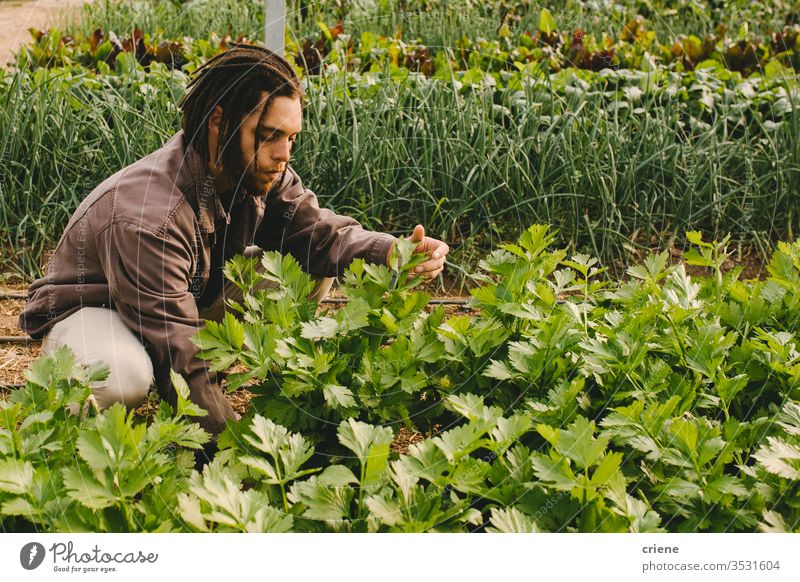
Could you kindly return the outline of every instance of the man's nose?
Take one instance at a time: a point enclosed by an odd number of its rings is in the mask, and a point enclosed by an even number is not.
[[[289,160],[290,156],[291,148],[291,143],[287,138],[286,140],[282,140],[274,145],[273,149],[272,154],[273,159],[277,161],[281,161],[285,162]]]

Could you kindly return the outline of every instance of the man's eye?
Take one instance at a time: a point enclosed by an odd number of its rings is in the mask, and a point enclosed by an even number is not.
[[[261,141],[272,142],[280,140],[281,136],[278,134],[262,134]],[[296,142],[297,138],[296,136],[292,137],[287,140],[292,144]]]

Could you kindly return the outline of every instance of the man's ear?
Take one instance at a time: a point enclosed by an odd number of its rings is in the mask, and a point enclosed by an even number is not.
[[[221,120],[223,111],[220,105],[216,105],[208,119],[208,124],[209,134],[213,134],[215,138],[218,137]]]
[[[216,105],[208,119],[208,127],[207,144],[211,159],[208,162],[211,167],[212,174],[214,172],[218,162],[213,162],[213,160],[217,160],[218,156],[219,140],[219,134],[223,109],[218,105]]]

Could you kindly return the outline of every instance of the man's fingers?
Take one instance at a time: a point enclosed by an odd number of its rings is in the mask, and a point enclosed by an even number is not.
[[[426,253],[430,258],[437,259],[443,257],[449,252],[449,246],[441,241],[426,236],[425,239],[417,245],[414,252],[421,253]]]
[[[425,231],[423,225],[419,224],[414,227],[411,237],[412,242],[422,242],[425,237]]]
[[[445,243],[440,243],[439,246],[434,249],[431,255],[434,259],[442,258],[448,254],[449,250],[449,246]]]
[[[414,272],[416,274],[427,276],[430,272],[444,269],[445,259],[446,258],[442,257],[441,258],[427,261],[415,267]]]
[[[422,273],[420,273],[420,277],[421,276],[428,281],[435,279],[437,276],[443,272],[444,268],[439,268],[439,269]]]

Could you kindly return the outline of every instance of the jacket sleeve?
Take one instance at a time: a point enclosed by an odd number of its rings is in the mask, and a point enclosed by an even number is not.
[[[284,183],[276,193],[270,195],[267,199],[264,218],[256,231],[254,243],[265,250],[276,250],[293,255],[309,274],[330,277],[341,275],[354,258],[362,258],[371,263],[385,264],[390,245],[396,239],[392,235],[365,230],[355,219],[319,207],[316,195],[310,190],[303,187],[300,177],[289,167],[284,178]]]
[[[189,282],[193,264],[192,241],[178,230],[161,235],[140,225],[116,221],[101,235],[109,237],[103,247],[108,250],[103,260],[111,298],[118,313],[128,327],[142,337],[153,364],[156,384],[161,396],[174,407],[177,400],[175,391],[170,380],[170,367],[185,377],[190,389],[190,399],[209,412],[208,416],[197,419],[201,426],[215,435],[224,429],[226,419],[235,419],[235,413],[218,386],[217,373],[208,370],[206,362],[195,357],[198,350],[190,338],[203,326],[194,297],[189,290]]]

